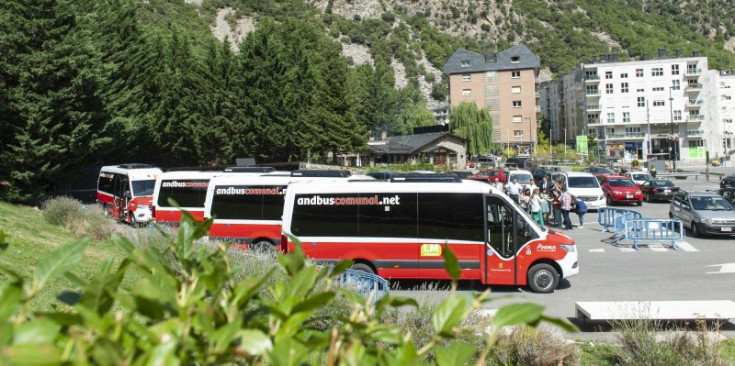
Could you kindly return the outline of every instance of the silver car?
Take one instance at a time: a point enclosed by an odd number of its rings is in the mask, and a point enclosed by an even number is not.
[[[721,196],[714,193],[696,192],[678,192],[674,196],[670,206],[669,217],[682,220],[685,227],[690,229],[692,236],[707,235],[725,235],[730,236],[735,235],[735,211],[730,203]]]

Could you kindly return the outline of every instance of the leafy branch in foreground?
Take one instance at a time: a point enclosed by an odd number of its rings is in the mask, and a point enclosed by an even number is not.
[[[212,221],[199,222],[185,213],[178,233],[164,248],[135,246],[123,237],[115,236],[112,242],[126,253],[122,260],[107,259],[89,280],[82,280],[69,273],[82,259],[88,240],[80,240],[51,252],[40,260],[31,279],[27,281],[9,268],[2,268],[12,279],[0,287],[0,363],[7,364],[240,364],[294,365],[299,364],[355,365],[362,364],[408,365],[421,363],[431,354],[439,365],[467,364],[473,358],[482,363],[495,341],[488,335],[485,349],[478,354],[472,347],[457,340],[462,331],[476,326],[464,325],[463,321],[469,314],[490,300],[487,292],[465,296],[456,294],[456,280],[461,272],[456,257],[447,247],[444,253],[445,267],[455,280],[452,293],[440,303],[432,316],[433,337],[418,350],[411,334],[400,327],[381,323],[382,314],[402,306],[419,307],[414,299],[386,296],[375,302],[346,289],[337,288],[335,280],[351,263],[344,261],[329,269],[311,265],[299,247],[291,253],[278,255],[278,265],[255,276],[241,278],[227,254],[227,245],[197,243],[208,231]],[[535,324],[545,320],[569,328],[566,323],[543,316],[541,307],[533,304],[517,304],[501,309],[492,320],[492,326]],[[66,291],[59,295],[60,304],[51,312],[33,312],[30,304],[48,283],[62,275],[72,278],[79,288]],[[326,315],[332,324],[324,330],[310,326],[319,309],[335,304],[337,298],[346,299],[349,311]],[[121,286],[127,272],[134,269],[141,278],[129,289]],[[0,247],[5,248],[5,234],[0,233]]]

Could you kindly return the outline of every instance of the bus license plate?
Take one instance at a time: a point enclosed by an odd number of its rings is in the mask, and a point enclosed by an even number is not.
[[[721,227],[721,231],[724,232],[730,232],[732,231],[732,227]]]

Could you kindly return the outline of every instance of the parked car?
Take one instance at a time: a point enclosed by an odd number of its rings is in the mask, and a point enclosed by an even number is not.
[[[735,173],[734,173],[724,178],[720,181],[720,188],[722,189],[731,188],[735,188]]]
[[[518,183],[522,185],[524,189],[530,184],[533,178],[532,174],[526,170],[512,170],[508,172],[507,181],[510,182],[514,179],[518,179]]]
[[[684,227],[690,230],[692,236],[697,236],[705,234],[735,236],[735,212],[732,205],[725,199],[721,196],[715,193],[703,192],[689,192],[681,191],[675,194],[670,206],[669,213],[669,217],[682,220]]]
[[[721,196],[726,199],[726,200],[732,204],[735,204],[735,188],[721,188],[718,192],[720,196]]]
[[[598,179],[605,194],[607,206],[611,206],[617,203],[633,203],[639,206],[642,205],[643,197],[643,193],[629,177],[621,176],[608,175],[602,176],[601,174]]]
[[[553,172],[552,171],[546,168],[542,167],[537,167],[532,170],[531,173],[535,182],[536,182],[537,186],[541,180],[546,176],[551,174]]]
[[[505,162],[505,168],[525,168],[526,162],[530,159],[526,158],[508,158]]]
[[[589,168],[582,169],[581,172],[584,172],[594,174],[610,174],[615,173],[611,170],[606,168],[600,167],[587,167]]]
[[[484,181],[489,183],[493,183],[496,177],[501,183],[507,183],[507,176],[508,172],[506,170],[498,169],[491,169],[489,170],[481,171],[474,175],[467,177],[467,179]]]
[[[589,209],[599,209],[607,206],[605,199],[605,195],[596,177],[590,173],[584,172],[563,172],[558,175],[556,181],[567,187],[570,193],[585,202]]]
[[[635,182],[635,184],[639,186],[646,182],[647,181],[654,180],[654,179],[649,173],[639,172],[628,172],[623,175],[629,178]]]
[[[658,179],[656,180],[649,180],[640,185],[640,188],[643,193],[644,199],[647,202],[651,202],[655,200],[661,200],[672,201],[674,194],[681,189],[669,180]]]

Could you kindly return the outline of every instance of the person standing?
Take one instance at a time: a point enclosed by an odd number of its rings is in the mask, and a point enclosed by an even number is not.
[[[502,181],[501,183],[497,177],[495,178],[494,179],[494,184],[493,184],[495,188],[497,188],[500,192],[504,191],[504,187]]]
[[[562,227],[562,223],[561,202],[560,191],[556,190],[552,190],[553,194],[552,204],[554,221],[556,227]]]
[[[520,204],[519,197],[520,199],[520,192],[522,188],[522,186],[517,182],[517,178],[513,178],[511,183],[507,185],[508,193],[509,197],[514,200],[516,204]]]
[[[584,220],[584,216],[588,209],[588,208],[585,202],[578,197],[573,196],[574,202],[575,202],[576,212],[579,218],[579,228],[583,228]]]
[[[544,194],[548,194],[549,193],[548,191],[549,185],[548,176],[544,176],[539,184],[540,184],[539,189],[540,187],[540,193]]]
[[[539,188],[533,190],[530,201],[529,205],[533,220],[542,228],[544,227],[543,215],[542,206],[542,200],[539,194]]]
[[[650,173],[654,180],[655,179],[656,179],[657,172],[655,166],[652,166],[650,169]]]
[[[570,217],[570,212],[572,209],[572,204],[573,202],[571,194],[568,191],[566,187],[562,187],[562,193],[560,199],[561,207],[560,207],[563,220],[563,225],[566,230],[570,230],[573,228]]]

